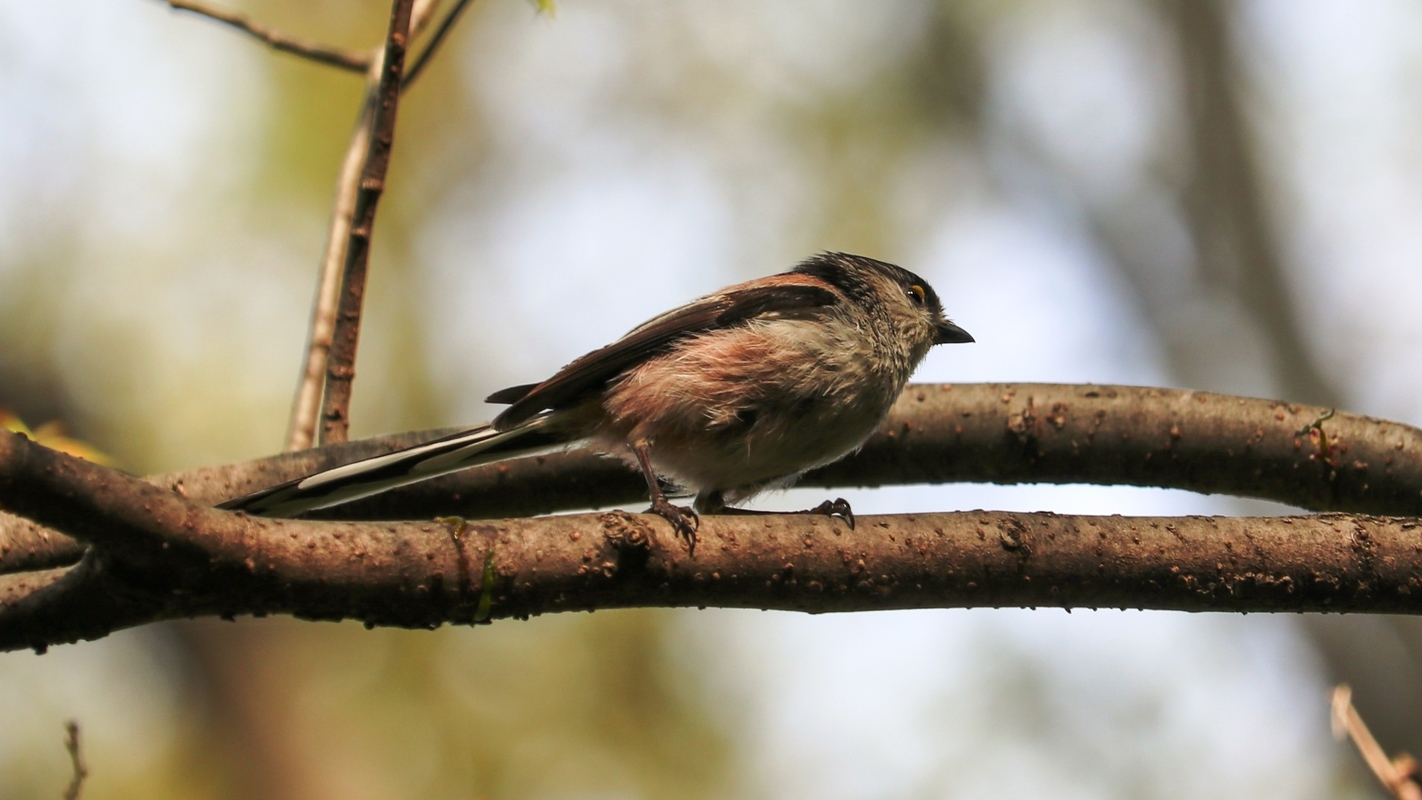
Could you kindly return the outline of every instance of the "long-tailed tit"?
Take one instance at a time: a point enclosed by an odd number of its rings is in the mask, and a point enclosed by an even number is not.
[[[507,388],[490,396],[487,401],[510,406],[487,425],[418,446],[330,469],[225,503],[222,507],[267,516],[290,516],[477,465],[582,444],[636,463],[645,478],[654,510],[692,542],[700,513],[717,513],[768,488],[787,486],[807,470],[833,462],[858,449],[883,419],[932,344],[973,342],[971,335],[944,317],[939,297],[922,278],[902,268],[870,258],[826,252],[805,261],[789,272],[731,286],[649,320],[613,343],[573,361],[544,382]],[[697,494],[692,509],[671,504],[659,484],[659,476]],[[846,503],[826,502],[813,511],[851,516]]]

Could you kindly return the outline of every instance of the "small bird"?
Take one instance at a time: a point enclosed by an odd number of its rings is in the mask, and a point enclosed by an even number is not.
[[[509,405],[487,425],[407,449],[337,467],[226,502],[219,507],[266,516],[291,516],[478,465],[584,444],[637,465],[647,483],[652,511],[666,518],[693,547],[700,513],[750,513],[731,507],[766,489],[786,486],[807,471],[833,462],[857,450],[879,425],[932,344],[973,342],[971,335],[944,317],[939,297],[924,279],[903,268],[866,257],[830,252],[811,257],[788,272],[733,285],[651,319],[609,345],[578,358],[541,383],[514,386],[491,394],[486,402]],[[658,477],[696,494],[692,508],[676,506],[668,500]],[[809,511],[843,516],[853,526],[852,510],[842,498]]]

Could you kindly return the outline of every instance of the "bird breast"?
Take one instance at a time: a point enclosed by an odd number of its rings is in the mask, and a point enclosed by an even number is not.
[[[840,458],[858,448],[882,420],[908,377],[885,373],[852,319],[838,318],[827,323],[823,318],[757,320],[743,326],[690,337],[667,353],[644,362],[620,377],[605,395],[606,424],[594,437],[610,450],[641,442],[648,443],[653,464],[658,473],[696,491],[749,489],[769,485]]]

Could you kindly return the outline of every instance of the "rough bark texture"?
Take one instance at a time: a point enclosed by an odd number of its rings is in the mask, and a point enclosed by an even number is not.
[[[372,111],[370,150],[363,167],[350,230],[331,345],[327,355],[327,376],[322,412],[321,441],[346,441],[349,425],[349,409],[372,235],[377,207],[383,192],[392,149],[406,51],[408,45],[413,0],[394,0],[381,68],[381,74]]]
[[[1400,424],[1340,412],[1325,420],[1328,409],[1193,391],[1113,386],[1025,384],[911,385],[881,428],[857,455],[806,476],[800,485],[834,487],[957,482],[1118,484],[1167,487],[1268,499],[1308,509],[1422,516],[1422,431]],[[493,518],[634,503],[646,498],[641,476],[618,461],[578,451],[508,462],[435,479],[311,515],[331,519],[404,519],[454,515]],[[439,429],[344,443],[242,463],[157,476],[148,479],[199,503],[210,504],[317,471],[432,439],[457,429]],[[0,513],[0,573],[77,561],[83,547],[60,534]]]
[[[92,545],[76,566],[0,577],[0,648],[45,647],[156,620],[190,616],[286,613],[313,619],[357,618],[373,624],[421,627],[561,611],[636,606],[712,606],[824,611],[963,606],[1130,607],[1193,610],[1417,613],[1422,581],[1422,539],[1417,533],[1419,431],[1397,424],[1310,409],[1199,393],[1112,387],[912,387],[854,467],[839,464],[812,479],[829,484],[965,479],[1087,481],[1165,485],[1213,491],[1244,489],[1305,505],[1407,513],[1407,518],[1336,514],[1277,518],[1119,518],[985,512],[865,517],[853,531],[841,520],[809,515],[705,518],[692,554],[657,516],[616,513],[466,523],[460,520],[395,523],[260,519],[206,507],[255,473],[282,480],[288,470],[391,445],[362,443],[268,460],[262,467],[167,477],[179,492],[57,453],[13,434],[0,434],[0,503],[20,515]],[[585,462],[570,457],[518,464],[531,472],[575,468],[608,471],[610,462]],[[486,492],[521,476],[485,470]],[[613,482],[583,496],[607,498],[621,489]]]

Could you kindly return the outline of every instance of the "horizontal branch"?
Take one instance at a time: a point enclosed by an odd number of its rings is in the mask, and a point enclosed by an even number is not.
[[[171,8],[195,13],[229,25],[262,41],[277,50],[350,71],[364,73],[368,70],[372,59],[372,53],[333,46],[286,33],[254,21],[244,14],[219,7],[203,0],[165,0]]]
[[[1114,386],[1030,384],[972,384],[964,385],[910,385],[878,431],[856,455],[804,476],[799,485],[825,488],[969,482],[990,483],[1077,483],[1160,487],[1265,499],[1312,510],[1422,516],[1422,431],[1403,424],[1311,406],[1185,390]],[[433,516],[500,517],[612,506],[645,500],[645,485],[637,472],[617,460],[576,451],[507,462],[453,474],[316,513],[321,518],[360,519],[428,518]],[[455,429],[441,429],[370,440],[220,468],[175,474],[165,479],[195,499],[217,502],[306,474],[445,435]]]
[[[1021,384],[911,385],[880,429],[857,455],[806,476],[800,485],[827,488],[951,482],[1120,484],[1174,488],[1268,499],[1302,508],[1406,516],[1422,516],[1422,432],[1407,425],[1339,412],[1326,419],[1328,409],[1193,391],[1113,386]],[[405,519],[457,515],[473,518],[510,517],[640,502],[646,489],[638,474],[617,460],[576,451],[468,470],[315,513],[322,519]],[[162,475],[149,479],[197,502],[211,504],[318,471],[433,439],[458,429],[439,429],[347,442],[242,463]],[[0,573],[33,566],[17,558],[37,542],[40,528],[0,513]],[[50,564],[76,562],[83,547],[49,531]]]
[[[862,517],[853,531],[841,520],[811,515],[707,516],[691,554],[661,517],[618,512],[465,523],[459,521],[386,523],[261,519],[200,506],[136,478],[63,455],[12,434],[0,434],[0,501],[19,513],[96,545],[72,570],[10,576],[0,581],[0,649],[35,648],[103,635],[121,627],[184,616],[282,613],[310,619],[360,619],[369,624],[420,628],[563,611],[647,606],[764,608],[815,612],[937,607],[1111,607],[1230,611],[1422,612],[1422,544],[1417,519],[1334,514],[1275,518],[1129,518],[983,512]]]

